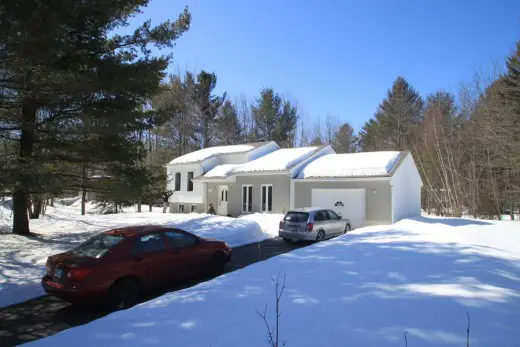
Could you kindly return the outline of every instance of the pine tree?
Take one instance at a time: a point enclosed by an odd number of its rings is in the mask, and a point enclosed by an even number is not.
[[[354,133],[354,130],[350,124],[347,122],[342,125],[338,129],[335,134],[332,142],[332,146],[336,152],[341,153],[349,153],[356,152],[358,140]]]
[[[242,130],[237,115],[236,108],[230,101],[226,101],[220,110],[219,115],[217,121],[217,136],[216,143],[222,145],[230,145],[237,144],[241,143],[242,137]]]
[[[413,140],[412,135],[417,125],[421,122],[422,116],[423,101],[417,91],[402,77],[397,77],[388,93],[387,97],[380,106],[380,116],[378,120],[383,131],[384,136],[387,143],[386,150],[402,150],[409,149]]]
[[[1,113],[0,130],[4,134],[9,131],[13,140],[19,143],[16,164],[12,171],[14,179],[13,192],[13,233],[29,234],[27,211],[30,193],[40,193],[47,180],[65,177],[61,167],[72,164],[83,164],[86,160],[78,149],[78,142],[81,138],[81,117],[90,117],[96,132],[82,145],[91,144],[90,153],[107,153],[110,158],[116,154],[126,162],[134,162],[131,143],[135,141],[128,135],[152,126],[161,120],[158,112],[143,112],[140,106],[157,93],[169,60],[168,56],[153,57],[149,46],[164,48],[172,47],[175,40],[188,29],[191,17],[186,9],[175,22],[166,21],[153,28],[149,20],[130,34],[107,35],[128,24],[129,17],[138,12],[148,1],[121,0],[117,2],[90,0],[83,1],[69,0],[54,2],[4,0],[0,6],[0,36],[0,109],[6,111]]]

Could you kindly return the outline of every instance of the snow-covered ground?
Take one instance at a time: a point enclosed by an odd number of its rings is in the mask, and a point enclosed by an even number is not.
[[[255,312],[267,306],[267,318],[273,323],[274,295],[270,277],[286,273],[286,288],[281,301],[280,338],[287,341],[287,346],[405,346],[403,332],[408,332],[408,346],[466,346],[467,312],[471,316],[470,346],[517,346],[520,339],[520,225],[516,222],[491,222],[452,218],[419,217],[400,221],[393,225],[359,229],[340,237],[278,256],[181,291],[170,293],[128,310],[114,313],[106,317],[32,343],[36,346],[57,346],[73,344],[77,346],[223,346],[267,346],[264,323]]]
[[[278,222],[283,215],[254,214],[240,218],[233,218],[203,214],[160,214],[161,208],[156,209],[152,212],[135,213],[133,208],[125,209],[126,213],[106,215],[90,214],[80,217],[78,204],[74,203],[69,206],[48,207],[46,215],[42,219],[30,221],[31,229],[37,236],[25,237],[14,235],[10,232],[12,221],[9,210],[0,206],[0,308],[27,300],[44,294],[40,284],[40,279],[45,270],[45,263],[48,256],[71,249],[74,245],[79,243],[101,231],[111,228],[128,225],[158,224],[163,225],[173,225],[203,237],[208,237],[226,241],[232,248],[264,240],[276,236],[278,232]],[[143,211],[147,211],[148,207],[143,205]]]

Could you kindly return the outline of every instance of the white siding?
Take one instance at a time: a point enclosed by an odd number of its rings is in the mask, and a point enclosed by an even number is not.
[[[410,153],[405,158],[390,180],[392,187],[392,221],[394,223],[404,218],[420,215],[421,211],[421,193],[422,181],[412,156]]]
[[[188,185],[187,176],[188,178],[188,172],[193,172],[193,176],[194,178],[202,174],[202,168],[197,164],[193,164],[189,165],[176,165],[167,167],[168,179],[169,179],[168,188],[175,192],[173,194],[168,201],[174,203],[180,202],[183,203],[204,203],[203,185],[201,183],[193,182],[193,191],[187,191]],[[181,173],[181,180],[180,191],[175,191],[175,173]]]

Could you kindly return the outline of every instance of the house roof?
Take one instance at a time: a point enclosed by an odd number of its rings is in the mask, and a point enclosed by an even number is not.
[[[323,147],[311,147],[285,148],[279,149],[257,159],[238,166],[234,168],[233,173],[237,174],[257,172],[275,172],[286,171],[314,154],[323,148]]]
[[[270,142],[256,142],[254,143],[242,144],[238,145],[218,146],[205,148],[181,156],[176,158],[169,162],[169,165],[182,164],[187,164],[198,163],[210,158],[214,156],[220,155],[241,153],[245,153],[268,144]]]
[[[337,154],[329,154],[321,157],[310,163],[300,171],[297,178],[301,179],[310,178],[346,178],[391,176],[402,160],[406,156],[407,152],[391,151],[382,151],[378,152],[370,152]]]
[[[234,169],[235,168],[241,164],[223,164],[221,165],[216,166],[205,174],[198,177],[208,179],[215,179],[226,178],[232,174]]]

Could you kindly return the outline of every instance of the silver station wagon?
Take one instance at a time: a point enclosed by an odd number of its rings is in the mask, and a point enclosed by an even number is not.
[[[351,230],[351,224],[350,220],[341,218],[338,214],[331,210],[318,208],[301,208],[288,211],[279,225],[279,236],[286,242],[302,240],[315,241],[322,241],[335,236],[346,233]]]

